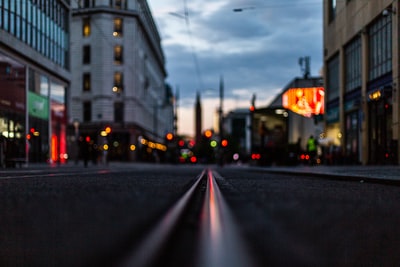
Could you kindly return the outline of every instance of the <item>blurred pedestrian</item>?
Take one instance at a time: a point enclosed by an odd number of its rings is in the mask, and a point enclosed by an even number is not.
[[[310,158],[310,164],[312,165],[316,162],[317,148],[317,142],[314,137],[315,136],[311,135],[310,136],[307,142],[307,152]]]

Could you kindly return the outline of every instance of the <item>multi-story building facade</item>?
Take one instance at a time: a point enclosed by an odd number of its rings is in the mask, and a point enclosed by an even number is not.
[[[400,125],[399,120],[400,107],[399,103],[400,97],[398,90],[399,84],[399,44],[400,40],[399,31],[399,2],[391,0],[348,0],[344,1],[324,0],[324,71],[326,94],[326,114],[325,118],[327,136],[340,143],[343,156],[350,162],[366,164],[379,164],[398,163]]]
[[[83,1],[72,1],[71,47],[72,59],[71,106],[70,115],[76,134],[88,139],[97,144],[100,151],[106,152],[111,160],[154,160],[161,157],[165,148],[163,144],[165,134],[174,130],[174,113],[171,88],[165,85],[166,72],[165,67],[165,60],[162,49],[160,37],[146,1],[142,0],[89,0]],[[110,127],[111,132],[104,134],[105,127]]]
[[[67,159],[66,130],[67,123],[66,110],[66,97],[70,83],[69,60],[69,34],[70,0],[64,0],[0,0],[0,166],[15,164],[15,161],[40,162],[62,162]]]

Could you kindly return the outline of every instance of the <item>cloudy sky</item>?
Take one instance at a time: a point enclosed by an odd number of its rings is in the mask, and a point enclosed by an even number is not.
[[[303,76],[298,62],[300,57],[311,56],[311,76],[318,76],[322,67],[322,0],[151,0],[147,0],[159,30],[166,59],[167,81],[179,94],[178,133],[193,135],[194,105],[197,91],[201,94],[203,114],[203,129],[212,128],[215,112],[219,105],[219,84],[221,75],[224,81],[224,113],[237,108],[248,108],[253,94],[256,94],[256,106],[266,106],[294,77]],[[238,8],[242,8],[243,12],[232,12]]]

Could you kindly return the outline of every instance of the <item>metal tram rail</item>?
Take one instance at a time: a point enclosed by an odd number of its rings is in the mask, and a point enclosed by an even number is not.
[[[151,267],[161,265],[166,266],[170,266],[168,262],[163,262],[162,255],[168,251],[170,246],[174,246],[172,240],[175,234],[180,231],[180,227],[191,205],[196,194],[200,193],[202,198],[200,212],[196,217],[198,218],[196,230],[195,251],[194,255],[175,255],[179,257],[190,257],[191,261],[190,266],[199,267],[215,267],[228,266],[233,267],[250,266],[255,266],[244,241],[239,232],[229,209],[217,184],[216,179],[224,179],[217,173],[207,168],[197,177],[195,182],[190,188],[165,214],[162,218],[140,244],[123,262],[122,267]],[[205,192],[201,190],[202,184],[206,186]]]

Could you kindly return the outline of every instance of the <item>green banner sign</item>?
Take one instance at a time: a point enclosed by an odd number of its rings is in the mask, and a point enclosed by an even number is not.
[[[28,92],[28,103],[29,115],[39,118],[47,120],[49,117],[49,102],[47,98],[43,96],[38,95],[32,92]]]

